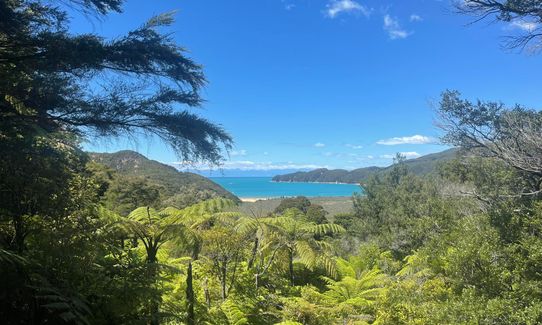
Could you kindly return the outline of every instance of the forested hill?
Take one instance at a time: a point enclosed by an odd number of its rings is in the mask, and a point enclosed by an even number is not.
[[[385,172],[391,168],[391,166],[385,167],[380,167],[373,166],[351,170],[337,169],[331,170],[324,168],[306,172],[299,172],[274,176],[272,181],[281,182],[329,182],[352,183],[363,183],[372,175]],[[407,160],[404,162],[409,171],[417,175],[423,175],[428,174],[434,171],[439,163],[454,158],[458,150],[453,148],[441,152],[427,155],[414,159]]]
[[[219,185],[205,177],[189,172],[181,172],[173,167],[148,158],[136,152],[128,150],[112,153],[90,153],[93,160],[106,166],[123,175],[129,176],[142,177],[147,179],[157,185],[161,186],[166,197],[172,197],[189,191],[202,193],[203,192],[209,193],[213,196],[218,196],[238,201],[237,197]]]

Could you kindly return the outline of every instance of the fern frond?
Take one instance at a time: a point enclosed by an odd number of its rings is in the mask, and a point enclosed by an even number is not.
[[[300,261],[308,268],[312,270],[315,267],[316,263],[317,255],[315,251],[307,242],[303,241],[297,241],[295,244],[295,248],[298,254]]]
[[[322,254],[318,259],[318,264],[324,268],[329,275],[335,278],[337,277],[337,272],[336,263],[334,259],[326,254]]]
[[[220,307],[226,316],[228,320],[228,323],[232,325],[243,325],[248,324],[248,320],[245,314],[236,304],[236,303],[229,299],[227,299]]]
[[[28,261],[23,257],[19,255],[9,251],[2,249],[0,249],[0,264],[9,264],[13,266],[23,266],[28,264]]]
[[[317,234],[317,235],[332,234],[336,234],[345,232],[345,230],[342,226],[335,224],[319,224],[317,225],[311,225],[304,227],[304,230],[310,233]]]

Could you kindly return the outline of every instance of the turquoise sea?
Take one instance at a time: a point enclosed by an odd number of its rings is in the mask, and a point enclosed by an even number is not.
[[[237,196],[243,198],[267,198],[286,197],[302,195],[307,197],[330,196],[350,196],[354,193],[360,193],[361,189],[359,185],[349,184],[310,183],[285,183],[272,182],[270,177],[213,177],[209,178]]]

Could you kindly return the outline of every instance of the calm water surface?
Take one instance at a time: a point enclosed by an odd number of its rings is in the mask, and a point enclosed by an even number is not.
[[[243,198],[271,198],[287,196],[296,196],[301,195],[309,197],[326,196],[350,196],[354,193],[361,193],[360,186],[352,184],[338,184],[316,183],[282,183],[272,182],[270,177],[211,177],[212,180],[237,196]]]

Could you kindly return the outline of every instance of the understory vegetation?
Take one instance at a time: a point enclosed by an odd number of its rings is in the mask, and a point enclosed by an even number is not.
[[[497,102],[470,102],[455,91],[444,91],[438,107],[444,143],[459,149],[456,158],[440,165],[434,173],[421,177],[412,172],[399,154],[390,170],[370,177],[363,186],[363,194],[352,197],[354,211],[329,217],[324,208],[302,197],[284,200],[272,213],[261,214],[240,209],[237,201],[194,189],[173,193],[145,177],[126,177],[95,161],[81,149],[81,141],[91,136],[116,136],[143,132],[159,138],[169,145],[186,161],[220,163],[222,151],[231,148],[232,138],[220,127],[188,111],[202,102],[198,92],[206,82],[200,66],[186,56],[184,50],[159,31],[173,21],[171,15],[158,16],[123,37],[108,42],[96,35],[73,35],[67,32],[66,11],[47,2],[27,0],[0,1],[0,249],[0,319],[3,324],[456,324],[541,324],[542,320],[542,113],[521,106],[507,107]],[[121,0],[62,1],[91,16],[121,11]],[[508,8],[516,15],[531,11],[511,1]],[[476,1],[478,13],[486,1]]]
[[[391,173],[373,178],[364,188],[365,194],[354,198],[355,213],[336,215],[334,223],[328,222],[320,207],[302,198],[284,200],[274,213],[262,215],[241,213],[234,201],[216,197],[184,208],[166,207],[155,201],[152,187],[141,183],[136,192],[138,199],[131,205],[125,201],[111,204],[112,198],[97,195],[97,189],[110,186],[97,181],[96,175],[81,167],[84,172],[70,174],[65,214],[55,204],[50,215],[23,215],[21,224],[25,230],[23,249],[16,250],[16,224],[7,220],[2,227],[2,318],[10,323],[173,324],[297,324],[456,324],[467,323],[496,324],[535,324],[542,321],[542,205],[534,196],[510,195],[518,187],[507,188],[502,185],[510,179],[521,182],[519,173],[494,158],[462,158],[442,166],[440,177],[422,178],[410,174],[400,160],[395,164]],[[465,194],[473,191],[480,198]]]

